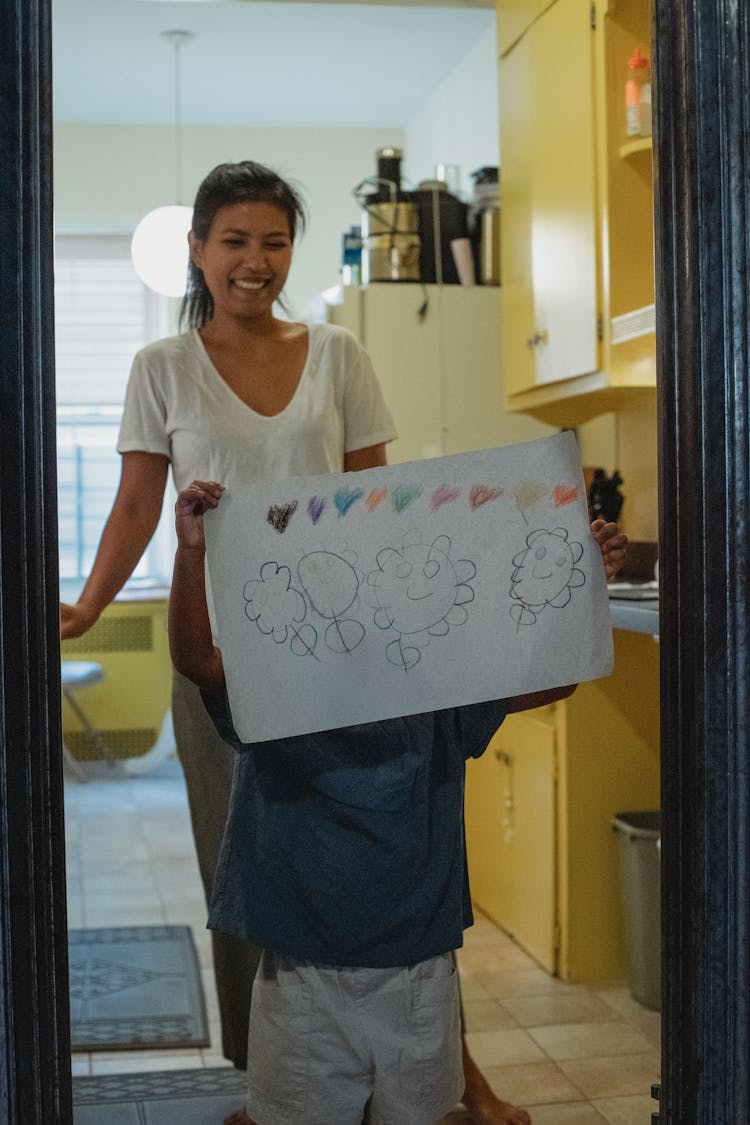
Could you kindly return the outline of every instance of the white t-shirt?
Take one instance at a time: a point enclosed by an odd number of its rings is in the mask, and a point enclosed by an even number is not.
[[[141,451],[163,454],[170,459],[175,485],[178,491],[195,479],[214,480],[225,485],[343,470],[345,453],[394,440],[397,434],[369,358],[352,334],[339,326],[310,324],[308,353],[296,393],[283,411],[270,417],[256,413],[235,394],[217,372],[196,329],[152,343],[134,357],[118,442],[118,452]]]

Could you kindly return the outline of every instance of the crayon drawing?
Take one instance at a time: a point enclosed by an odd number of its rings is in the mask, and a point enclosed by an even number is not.
[[[513,557],[514,568],[511,579],[510,596],[515,602],[510,609],[510,615],[518,626],[535,624],[540,613],[547,605],[561,609],[571,601],[571,588],[584,585],[586,580],[584,572],[575,566],[583,554],[583,546],[580,542],[569,541],[567,529],[558,527],[550,531],[543,529],[534,530],[527,536],[525,548]]]
[[[417,664],[431,637],[444,637],[452,627],[465,624],[468,618],[465,606],[475,598],[471,582],[477,572],[476,564],[467,559],[450,560],[452,544],[448,535],[440,535],[429,543],[414,543],[403,548],[385,547],[376,556],[377,568],[368,574],[367,579],[376,607],[374,622],[381,630],[394,630],[399,635],[385,647],[387,659],[405,671]]]
[[[599,548],[590,532],[584,482],[574,435],[568,432],[524,444],[348,473],[332,473],[243,486],[229,482],[219,507],[204,517],[215,642],[222,653],[233,720],[243,741],[257,742],[528,693],[607,675],[611,669],[612,644],[606,581]]]

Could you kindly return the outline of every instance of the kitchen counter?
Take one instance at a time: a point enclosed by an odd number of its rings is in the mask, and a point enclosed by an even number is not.
[[[629,599],[610,597],[610,612],[613,629],[649,634],[655,637],[659,636],[659,603],[658,598],[638,601]]]

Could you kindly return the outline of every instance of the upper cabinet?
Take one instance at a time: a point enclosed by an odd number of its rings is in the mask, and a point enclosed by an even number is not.
[[[650,138],[627,136],[625,87],[635,46],[649,57],[649,0],[555,0],[545,3],[498,0],[502,188],[503,370],[507,409],[526,412],[558,425],[575,425],[598,413],[615,408],[628,388],[655,386],[653,243],[653,204]]]
[[[550,0],[505,0],[498,8],[497,42],[498,50],[501,54],[508,50],[525,32],[533,21],[537,19],[550,5]]]

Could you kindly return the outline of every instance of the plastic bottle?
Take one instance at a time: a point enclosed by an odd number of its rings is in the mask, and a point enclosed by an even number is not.
[[[344,233],[342,237],[342,259],[341,276],[343,285],[361,285],[361,263],[362,249],[361,228],[357,226],[351,226],[348,232]]]
[[[642,57],[639,48],[635,48],[632,56],[628,61],[628,67],[631,73],[626,82],[625,88],[626,102],[626,132],[628,136],[650,135],[651,129],[650,104],[651,96],[649,77],[649,60]],[[642,131],[647,126],[647,133]]]

